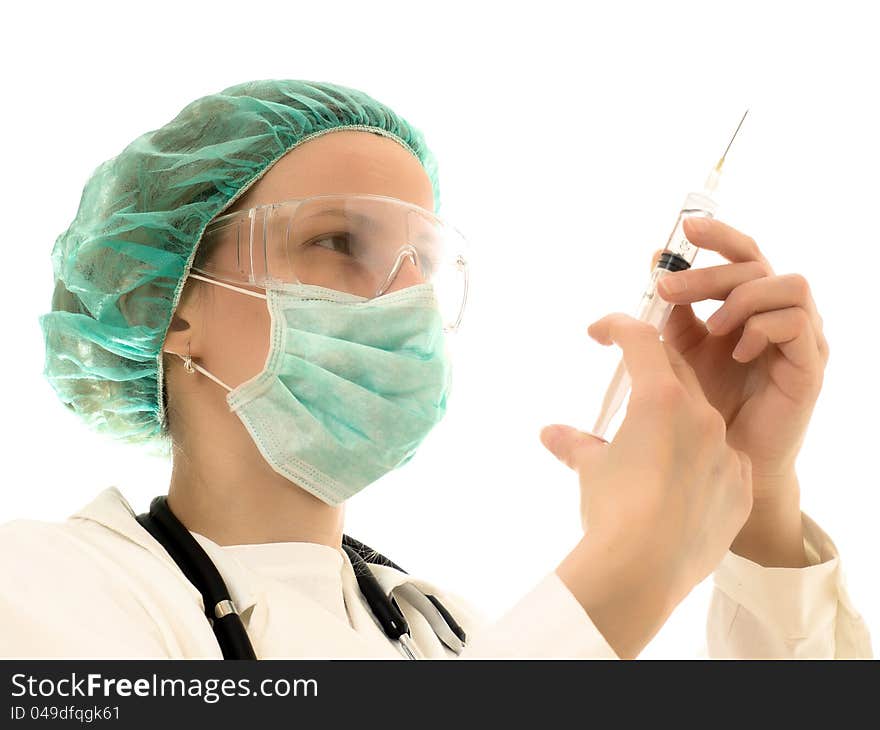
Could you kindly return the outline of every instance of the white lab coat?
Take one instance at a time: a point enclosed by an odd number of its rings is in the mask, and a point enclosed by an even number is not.
[[[110,487],[65,521],[60,523],[18,519],[0,526],[0,657],[109,658],[223,658],[197,592],[158,542],[135,521],[135,512],[117,488]],[[193,533],[217,566],[243,619],[258,658],[403,658],[396,644],[389,641],[372,617],[358,587],[346,552],[310,543],[283,543],[277,552],[265,546],[221,546],[199,534]],[[707,655],[714,657],[871,657],[868,629],[848,598],[835,547],[828,536],[804,514],[805,542],[812,566],[798,569],[766,568],[729,552],[717,569],[707,623]],[[552,570],[496,621],[491,620],[467,601],[430,583],[387,567],[370,565],[386,592],[392,592],[410,624],[417,649],[426,658],[616,658],[615,654],[571,592]],[[467,633],[467,646],[459,655],[440,642],[424,615],[407,598],[406,582],[438,597]]]

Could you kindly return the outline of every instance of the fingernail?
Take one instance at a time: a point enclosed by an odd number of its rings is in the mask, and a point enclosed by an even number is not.
[[[672,274],[666,276],[660,280],[659,284],[662,288],[662,290],[668,294],[676,294],[685,290],[687,286],[687,282],[683,277]]]
[[[706,323],[707,329],[712,332],[720,328],[723,324],[727,317],[727,313],[724,309],[720,309],[712,315]]]

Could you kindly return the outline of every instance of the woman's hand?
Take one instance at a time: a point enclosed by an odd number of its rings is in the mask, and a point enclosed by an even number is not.
[[[693,368],[709,402],[725,417],[729,445],[748,454],[752,463],[754,511],[747,528],[752,546],[743,552],[778,564],[805,565],[800,528],[799,490],[794,464],[820,391],[829,352],[822,321],[805,278],[798,274],[777,275],[752,238],[721,222],[707,218],[689,218],[684,221],[685,235],[695,245],[718,252],[732,263],[667,274],[657,285],[663,299],[676,304],[662,337],[676,349]],[[696,316],[690,304],[707,298],[725,302],[705,323]],[[769,543],[786,539],[788,548]]]
[[[724,418],[708,402],[692,368],[671,346],[661,341],[655,327],[623,314],[610,314],[591,326],[591,334],[601,342],[620,344],[633,387],[623,423],[611,444],[570,427],[556,425],[543,428],[540,439],[555,456],[579,473],[584,539],[556,570],[619,656],[636,656],[687,593],[714,570],[748,517],[752,504],[750,458],[729,445]]]

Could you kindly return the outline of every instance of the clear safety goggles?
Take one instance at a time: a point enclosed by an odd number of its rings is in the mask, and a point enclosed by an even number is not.
[[[263,205],[218,217],[207,226],[191,269],[223,281],[248,284],[262,288],[283,288],[285,284],[308,284],[343,291],[370,299],[397,289],[424,283],[433,284],[446,331],[454,331],[460,324],[468,292],[467,240],[456,230],[422,207],[389,197],[373,195],[324,195]]]

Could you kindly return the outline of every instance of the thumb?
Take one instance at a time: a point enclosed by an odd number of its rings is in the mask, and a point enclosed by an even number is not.
[[[543,427],[540,433],[541,442],[555,457],[564,463],[570,468],[577,471],[589,460],[600,453],[604,445],[608,443],[605,439],[560,423]]]

